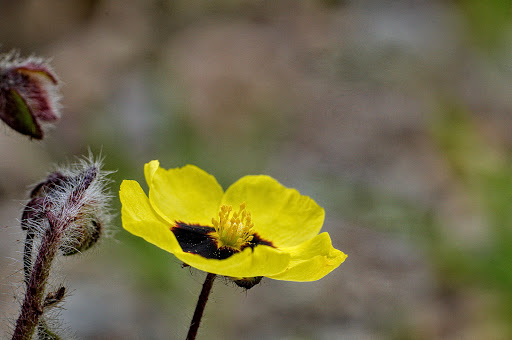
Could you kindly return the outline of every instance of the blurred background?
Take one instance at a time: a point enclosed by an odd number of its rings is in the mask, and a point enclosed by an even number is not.
[[[512,338],[512,2],[508,0],[367,1],[363,0],[250,1],[232,0],[200,2],[160,0],[0,1],[0,51],[18,50],[24,55],[51,57],[53,67],[63,82],[63,117],[41,142],[31,141],[2,124],[0,128],[0,338],[9,338],[22,296],[22,244],[24,236],[18,222],[31,185],[43,179],[56,163],[67,163],[91,150],[104,156],[105,169],[118,171],[112,175],[113,209],[119,213],[118,188],[122,179],[136,179],[144,185],[143,164],[157,158],[166,169],[193,163],[214,175],[225,188],[243,175],[265,173],[315,199],[327,211],[323,230],[330,233],[335,247],[349,254],[345,264],[318,282],[302,283],[267,280],[247,292],[217,280],[197,338],[201,339],[409,339]],[[118,214],[112,225],[115,235],[84,254],[57,262],[51,284],[65,283],[69,292],[58,317],[65,338],[90,339],[184,339],[205,274],[181,267],[178,259],[122,230]]]

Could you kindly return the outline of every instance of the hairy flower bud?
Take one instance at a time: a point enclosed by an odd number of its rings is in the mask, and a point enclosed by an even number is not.
[[[101,170],[101,162],[95,161],[90,157],[68,168],[63,168],[50,174],[45,180],[36,185],[30,194],[31,198],[23,212],[21,220],[21,228],[27,232],[24,248],[24,269],[26,289],[25,296],[13,335],[13,339],[31,339],[35,332],[40,339],[59,339],[46,324],[44,316],[46,310],[60,303],[65,296],[65,289],[62,285],[58,290],[48,293],[46,287],[53,261],[59,255],[71,255],[87,249],[97,242],[103,232],[104,225],[108,224],[110,217],[108,209],[110,198],[106,191],[106,177],[107,173]],[[36,249],[36,253],[33,257],[32,249]]]
[[[102,227],[101,222],[92,220],[87,224],[82,224],[80,227],[73,230],[73,233],[69,240],[60,247],[62,254],[66,256],[75,254],[86,250],[93,246],[99,239],[102,234]]]
[[[20,133],[35,139],[43,139],[42,124],[56,122],[60,116],[59,110],[60,106],[59,82],[56,76],[46,61],[37,57],[20,58],[16,52],[0,55],[0,118],[9,126]]]
[[[235,278],[230,278],[236,285],[247,290],[250,289],[256,285],[260,283],[263,277],[261,276],[257,276],[259,277],[255,277]]]
[[[69,181],[69,178],[57,171],[52,173],[48,176],[46,180],[38,184],[31,190],[30,197],[34,198],[39,197],[44,197],[49,194],[50,194],[54,191],[56,187],[60,186],[63,182]]]
[[[35,235],[40,234],[50,227],[55,227],[64,236],[59,247],[63,255],[71,255],[88,249],[98,241],[104,229],[104,225],[109,222],[108,205],[109,197],[105,192],[105,173],[100,170],[101,163],[85,160],[67,169],[61,169],[50,174],[46,179],[35,186],[29,194],[32,198],[26,206],[22,215],[21,222],[22,229],[29,231]]]

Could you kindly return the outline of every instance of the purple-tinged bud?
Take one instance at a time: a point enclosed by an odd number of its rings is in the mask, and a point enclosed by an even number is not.
[[[70,179],[59,172],[54,172],[49,175],[46,180],[38,184],[31,190],[30,197],[32,198],[25,207],[21,219],[21,226],[22,230],[30,230],[31,233],[34,234],[41,229],[41,224],[43,224],[46,217],[45,212],[51,203],[51,196],[57,192],[57,189]]]
[[[105,179],[106,173],[100,170],[101,164],[88,159],[68,168],[64,168],[51,173],[46,179],[35,186],[30,193],[31,199],[24,209],[21,220],[22,229],[29,231],[35,236],[44,232],[46,228],[53,227],[63,235],[59,248],[62,255],[71,255],[88,249],[96,243],[104,231],[104,226],[109,224],[110,217],[108,211],[108,205],[110,198],[106,193],[105,184],[109,181]]]
[[[24,267],[26,290],[20,314],[16,322],[13,339],[31,339],[36,331],[37,338],[54,339],[60,338],[48,328],[44,316],[45,310],[57,304],[64,298],[65,288],[61,287],[56,291],[45,296],[46,287],[52,265],[56,256],[61,255],[70,255],[87,249],[97,242],[110,218],[108,205],[111,198],[106,189],[108,172],[101,171],[101,161],[95,161],[90,157],[70,167],[61,169],[51,174],[31,191],[31,199],[25,208],[22,217],[22,228],[27,232],[24,250]],[[34,257],[32,251],[36,244],[36,253]],[[35,260],[32,266],[33,256]]]
[[[56,122],[60,117],[60,103],[59,82],[56,76],[46,61],[40,58],[32,57],[21,59],[15,51],[0,56],[0,118],[9,126],[20,133],[35,139],[43,139],[43,133],[42,124]]]
[[[69,181],[69,177],[64,176],[59,172],[54,172],[47,176],[46,180],[38,184],[31,190],[30,197],[34,198],[37,197],[43,197],[52,192],[57,187],[68,181]]]
[[[108,209],[108,204],[111,198],[106,192],[105,185],[109,181],[105,179],[106,173],[100,170],[101,163],[88,160],[81,163],[66,173],[66,170],[62,170],[63,177],[70,178],[63,187],[67,190],[62,191],[62,200],[60,213],[61,219],[69,220],[69,224],[65,232],[66,236],[60,248],[63,255],[70,255],[87,250],[97,242],[103,234],[105,226],[110,222],[110,217]],[[58,209],[53,210],[58,212]]]

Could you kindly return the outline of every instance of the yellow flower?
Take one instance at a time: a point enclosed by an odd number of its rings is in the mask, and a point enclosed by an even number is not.
[[[260,280],[261,276],[279,280],[298,281],[312,281],[320,279],[339,266],[345,259],[347,255],[332,247],[330,236],[326,233],[318,234],[324,221],[324,210],[310,198],[299,194],[298,190],[286,188],[268,175],[244,176],[224,191],[213,176],[193,165],[167,170],[160,167],[158,161],[151,161],[145,165],[144,171],[149,190],[149,198],[136,181],[126,180],[121,184],[120,197],[122,204],[122,223],[126,230],[171,253],[186,264],[206,272],[237,278]]]

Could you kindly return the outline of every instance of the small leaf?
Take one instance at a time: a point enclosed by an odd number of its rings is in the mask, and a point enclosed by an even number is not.
[[[25,101],[16,89],[11,89],[7,92],[4,92],[6,99],[5,111],[0,111],[0,118],[9,126],[20,133],[36,139],[42,139],[43,135],[42,131],[31,111]]]

